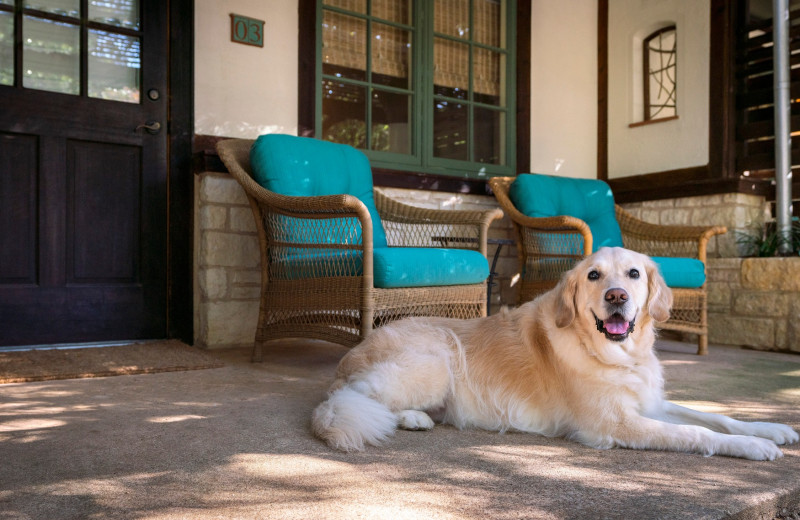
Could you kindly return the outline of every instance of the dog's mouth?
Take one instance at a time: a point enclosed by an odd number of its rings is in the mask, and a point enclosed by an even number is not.
[[[617,313],[613,314],[605,320],[601,320],[593,313],[596,322],[597,330],[605,335],[607,339],[619,342],[624,341],[634,329],[635,321],[628,322],[621,314]]]

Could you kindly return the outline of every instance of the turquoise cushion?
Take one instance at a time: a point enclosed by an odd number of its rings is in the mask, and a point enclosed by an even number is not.
[[[363,202],[371,214],[373,226],[373,241],[375,247],[385,247],[387,243],[384,230],[374,202],[373,193],[372,171],[367,156],[351,146],[310,138],[279,134],[267,134],[257,138],[250,152],[250,157],[254,180],[268,190],[287,196],[317,196],[343,194],[353,195]],[[330,233],[329,242],[340,240],[342,233]],[[353,237],[360,241],[360,231]]]
[[[374,286],[379,288],[420,287],[447,285],[457,285],[483,283],[489,275],[489,268],[487,258],[478,251],[457,249],[388,247],[374,249]]]
[[[705,282],[706,278],[704,266],[703,262],[694,258],[676,257],[651,257],[658,265],[662,275],[668,287],[679,288],[700,288]]]
[[[509,192],[509,196],[515,207],[523,214],[532,217],[551,217],[565,215],[581,219],[591,228],[593,242],[593,253],[602,247],[623,247],[621,231],[616,220],[614,199],[610,187],[604,181],[589,179],[578,179],[537,174],[519,174],[511,186]]]

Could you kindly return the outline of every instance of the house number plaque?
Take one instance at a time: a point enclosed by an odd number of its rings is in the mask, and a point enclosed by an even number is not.
[[[251,18],[235,14],[230,14],[231,20],[231,41],[239,43],[261,47],[264,47],[264,21]]]

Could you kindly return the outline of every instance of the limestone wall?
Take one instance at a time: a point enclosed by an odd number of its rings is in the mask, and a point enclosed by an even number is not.
[[[785,258],[728,258],[710,259],[708,267],[709,277],[708,281],[709,343],[746,346],[766,350],[785,350],[800,352],[800,257]]]
[[[709,242],[708,257],[739,257],[741,253],[737,240],[743,233],[761,228],[769,215],[769,208],[763,196],[734,193],[729,194],[690,197],[624,204],[621,205],[636,217],[647,222],[668,225],[689,225],[710,226],[723,225],[728,227],[728,233],[714,238]]]
[[[226,174],[205,173],[196,177],[195,238],[195,286],[194,290],[195,334],[195,345],[205,348],[252,345],[258,314],[260,286],[260,263],[258,241],[252,212],[243,190],[233,178]]]
[[[236,181],[226,174],[206,172],[196,176],[195,239],[195,343],[204,349],[251,345],[254,337],[259,305],[260,267],[258,243],[251,211],[243,191]],[[792,325],[792,319],[800,324],[800,298],[781,292],[777,299],[769,300],[774,292],[755,289],[752,282],[742,283],[736,267],[741,259],[715,257],[735,255],[735,239],[730,232],[725,239],[713,241],[709,250],[710,324],[710,342],[715,343],[738,341],[758,348],[797,349],[800,325]],[[763,198],[732,194],[630,204],[625,207],[640,218],[654,223],[673,224],[727,225],[731,229],[744,229],[763,218]],[[412,205],[445,209],[484,209],[497,207],[494,197],[388,188],[379,188],[389,196]],[[519,272],[515,246],[502,246],[497,263],[490,312],[496,312],[501,305],[514,305],[517,297],[515,278]],[[508,239],[514,237],[510,220],[505,217],[490,227],[490,238]],[[490,244],[488,254],[491,261],[498,246]],[[767,277],[774,276],[778,280],[787,275],[771,272]],[[800,279],[800,273],[794,273],[795,280]]]
[[[258,243],[252,212],[242,189],[234,179],[226,174],[206,172],[196,177],[195,238],[195,344],[203,348],[219,348],[252,345],[258,314],[260,282],[260,263]],[[448,209],[484,209],[497,207],[493,197],[383,188],[385,194],[407,203],[424,207]],[[513,304],[516,300],[516,292],[511,282],[517,270],[516,249],[512,246],[503,246],[495,269],[498,273],[492,293],[492,311],[496,311],[501,305]],[[499,222],[495,221],[490,230],[490,238],[511,238],[514,234],[509,220],[505,218]],[[489,259],[493,258],[497,246],[489,246]]]

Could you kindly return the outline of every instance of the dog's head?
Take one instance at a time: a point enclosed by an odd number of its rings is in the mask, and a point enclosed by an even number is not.
[[[603,336],[609,341],[624,342],[636,329],[636,325],[651,326],[651,319],[660,322],[667,321],[672,303],[672,292],[665,284],[656,264],[647,256],[621,248],[604,248],[583,260],[565,275],[555,290],[558,294],[555,319],[557,327],[564,328],[579,320],[581,328]]]

